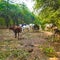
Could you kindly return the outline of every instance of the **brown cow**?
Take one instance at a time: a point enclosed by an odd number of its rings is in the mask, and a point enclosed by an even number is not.
[[[22,28],[19,26],[18,26],[14,25],[16,26],[12,26],[8,29],[13,30],[13,31],[15,35],[15,39],[17,36],[18,34],[18,40],[19,38],[19,33],[23,32],[22,31]]]

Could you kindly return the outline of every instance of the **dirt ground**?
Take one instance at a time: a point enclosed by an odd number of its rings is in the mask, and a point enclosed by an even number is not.
[[[27,59],[18,59],[19,56],[15,58],[14,57],[11,57],[11,55],[9,55],[7,58],[4,59],[1,59],[1,60],[60,60],[60,43],[58,43],[58,45],[56,46],[56,45],[53,44],[48,41],[48,38],[50,36],[53,34],[51,32],[47,32],[47,31],[41,31],[41,32],[24,32],[24,33],[20,33],[19,40],[17,38],[14,38],[14,33],[12,31],[9,31],[8,29],[0,29],[0,51],[4,52],[4,51],[8,51],[8,50],[19,50],[22,49],[22,50],[29,52],[29,56],[27,57]],[[44,54],[42,50],[42,47],[44,48],[45,47],[53,46],[54,48],[57,49],[56,53],[59,55],[56,57],[53,58],[52,57],[49,57]],[[55,43],[56,44],[56,43]],[[58,46],[58,47],[57,46]]]

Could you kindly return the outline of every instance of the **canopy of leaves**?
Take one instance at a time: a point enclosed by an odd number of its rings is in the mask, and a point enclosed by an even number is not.
[[[56,24],[59,28],[60,24],[60,0],[34,0],[35,2],[35,6],[34,7],[36,11],[37,9],[37,12],[40,8],[41,10],[38,15],[38,16],[40,19],[42,23],[43,24],[47,23],[51,23]],[[42,6],[42,10],[41,8]]]
[[[10,0],[5,1],[7,0],[0,0],[0,18],[5,18],[4,19],[6,27],[7,26],[11,25],[12,24],[17,24],[18,25],[20,23],[32,23],[35,19],[35,17],[33,13],[31,12],[30,11],[26,6],[24,3],[20,4],[21,5],[16,4],[12,4],[12,3],[8,1]],[[1,22],[1,19],[0,20]]]

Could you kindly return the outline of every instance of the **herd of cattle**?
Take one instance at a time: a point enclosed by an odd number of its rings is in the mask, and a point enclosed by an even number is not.
[[[19,33],[23,32],[27,30],[28,32],[33,31],[37,31],[42,30],[41,25],[40,26],[36,24],[19,24],[19,26],[15,25],[10,27],[10,28],[8,29],[13,30],[13,31],[15,35],[15,39],[17,36],[17,34],[19,39]]]
[[[17,34],[19,39],[19,33],[23,32],[27,30],[28,32],[33,31],[41,31],[42,29],[41,25],[33,24],[19,24],[19,26],[15,25],[10,27],[9,29],[10,29],[11,31],[12,29],[15,34],[15,39],[17,36]],[[45,30],[50,29],[54,30],[56,32],[54,34],[58,33],[59,34],[60,34],[60,30],[58,30],[58,29],[55,25],[51,24],[46,24],[45,26]]]
[[[41,25],[33,24],[20,24],[18,25],[22,28],[22,32],[24,32],[24,30],[29,30],[27,31],[36,30],[41,30],[41,28],[42,30]]]

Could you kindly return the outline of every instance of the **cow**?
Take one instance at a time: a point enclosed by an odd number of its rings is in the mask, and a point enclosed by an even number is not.
[[[22,28],[19,26],[15,25],[8,28],[13,31],[15,35],[15,39],[16,38],[18,37],[19,40],[19,32],[20,34],[22,32]]]

